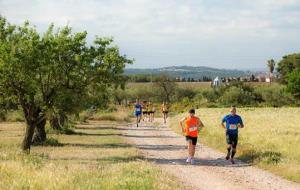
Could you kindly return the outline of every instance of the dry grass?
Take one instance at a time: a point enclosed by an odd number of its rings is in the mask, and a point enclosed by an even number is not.
[[[211,82],[176,82],[177,85],[182,88],[203,89],[210,89]],[[147,88],[153,84],[149,82],[148,83],[144,82],[133,83],[132,81],[132,83],[128,83],[125,87],[129,89],[138,88],[140,89]],[[272,84],[264,82],[246,82],[245,84],[255,87],[266,87],[275,86],[279,84],[277,83],[272,83]]]
[[[98,121],[93,121],[88,124],[82,125],[78,125],[75,130],[78,133],[71,135],[51,135],[50,137],[59,141],[60,146],[37,146],[32,148],[31,155],[25,155],[19,150],[24,128],[22,123],[4,123],[0,124],[0,189],[85,189],[110,189],[114,190],[125,189],[182,189],[182,186],[171,176],[167,175],[154,165],[143,160],[136,148],[129,145],[124,139],[119,131],[113,127],[118,123],[111,121],[102,121],[100,125]]]
[[[180,87],[185,88],[202,89],[206,89],[210,88],[210,82],[176,82],[176,84]],[[135,88],[144,89],[142,88],[147,88],[153,84],[154,83],[147,82],[149,83],[145,83],[141,82],[142,83],[128,83],[126,86],[126,88],[130,89]]]
[[[133,113],[131,114],[132,113],[128,111],[126,112],[125,110],[121,110],[116,112],[110,113],[96,113],[92,115],[89,119],[91,120],[106,121],[113,121],[126,122],[130,122],[133,115]]]
[[[240,130],[239,137],[238,158],[253,163],[253,164],[293,181],[300,182],[300,151],[299,147],[300,143],[300,108],[244,108],[242,109],[238,109],[238,114],[242,116],[245,124],[245,128]],[[221,118],[228,113],[229,109],[211,108],[204,108],[197,110],[197,113],[200,117],[206,126],[200,133],[200,142],[225,152],[225,144],[226,146],[224,131],[220,126]],[[171,119],[170,126],[179,132],[178,121],[183,115],[181,114]]]

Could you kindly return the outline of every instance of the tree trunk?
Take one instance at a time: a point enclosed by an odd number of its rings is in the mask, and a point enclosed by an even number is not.
[[[65,114],[61,113],[59,117],[59,123],[61,127],[65,126],[65,121],[66,123],[67,118]]]
[[[52,117],[51,115],[50,121],[50,125],[52,129],[56,130],[60,130],[61,126],[60,125],[59,120],[57,116],[53,115]]]
[[[32,141],[33,133],[34,135],[34,130],[36,126],[35,126],[34,122],[26,122],[26,129],[25,134],[22,145],[22,150],[28,152],[26,153],[30,153],[30,149]]]
[[[43,143],[46,139],[46,133],[45,128],[46,122],[46,118],[42,118],[40,122],[39,121],[35,128],[34,133],[32,140],[32,144],[38,144]]]

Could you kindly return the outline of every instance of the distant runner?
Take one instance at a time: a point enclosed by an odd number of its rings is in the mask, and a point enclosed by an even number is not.
[[[223,120],[222,118],[221,126],[226,129],[226,140],[228,145],[227,148],[228,154],[227,152],[226,160],[230,160],[232,164],[235,164],[234,160],[234,156],[236,152],[236,149],[238,141],[238,128],[243,128],[244,126],[242,119],[239,115],[236,114],[236,107],[234,106],[232,106],[230,110],[231,113],[228,115],[224,116]],[[226,123],[226,126],[223,124]]]
[[[197,142],[198,134],[199,127],[204,127],[203,123],[202,122],[199,118],[195,116],[195,111],[196,110],[193,109],[189,110],[189,116],[184,118],[180,121],[180,126],[182,130],[183,133],[185,134],[187,143],[188,143],[188,157],[186,161],[186,163],[191,163],[192,165],[195,164],[194,156],[195,154],[195,150]]]
[[[154,116],[156,109],[155,111],[155,107],[150,101],[149,104],[149,121],[152,122],[154,121]]]
[[[148,106],[146,101],[143,102],[143,107],[142,111],[143,115],[142,113],[143,122],[146,118],[147,120],[148,111],[147,113]]]
[[[163,114],[164,124],[166,124],[166,122],[168,115],[168,106],[164,101],[163,104],[161,106],[161,111]]]
[[[136,123],[137,128],[139,123],[140,123],[142,111],[142,105],[140,104],[138,99],[137,98],[135,105],[134,105],[136,120],[137,118]]]
[[[148,121],[151,122],[151,117],[152,105],[150,101],[147,103],[147,111]]]

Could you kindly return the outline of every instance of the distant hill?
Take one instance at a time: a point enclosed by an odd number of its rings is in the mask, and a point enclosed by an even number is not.
[[[149,74],[158,75],[156,74],[165,73],[175,77],[188,78],[201,79],[205,77],[213,78],[217,76],[222,77],[238,77],[246,75],[248,72],[240,70],[219,69],[208,67],[201,66],[197,67],[187,66],[171,66],[173,67],[168,67],[149,69],[137,69],[131,68],[125,69],[125,74],[128,75]]]

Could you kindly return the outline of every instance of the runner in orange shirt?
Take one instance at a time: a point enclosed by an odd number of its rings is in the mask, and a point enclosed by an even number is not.
[[[199,118],[195,116],[195,111],[196,110],[193,109],[189,110],[189,116],[184,118],[180,121],[180,126],[182,130],[183,133],[185,134],[187,143],[188,143],[188,157],[186,161],[186,163],[191,163],[192,165],[195,164],[194,156],[195,154],[195,150],[197,142],[199,128],[204,126],[202,122]]]

